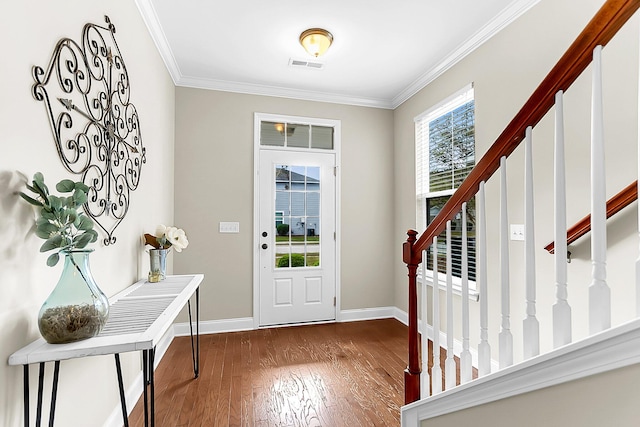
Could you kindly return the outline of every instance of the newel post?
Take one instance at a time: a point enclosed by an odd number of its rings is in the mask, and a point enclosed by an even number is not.
[[[421,254],[415,254],[413,250],[413,246],[416,241],[417,232],[413,230],[407,230],[408,239],[403,244],[403,261],[407,264],[409,281],[408,322],[409,365],[405,371],[405,404],[411,403],[420,399],[420,378],[421,370],[418,339],[417,284],[417,270]]]

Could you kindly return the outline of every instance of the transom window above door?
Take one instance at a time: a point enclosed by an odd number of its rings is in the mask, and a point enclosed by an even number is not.
[[[260,146],[266,146],[313,149],[334,150],[334,128],[325,126],[280,122],[262,121],[260,124]]]

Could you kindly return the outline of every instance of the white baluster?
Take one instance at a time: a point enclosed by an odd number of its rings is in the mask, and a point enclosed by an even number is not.
[[[502,157],[500,161],[501,190],[500,223],[501,286],[501,330],[499,334],[499,365],[501,369],[513,365],[513,338],[510,329],[510,310],[509,255],[509,227],[507,211],[507,193],[506,170],[506,157]]]
[[[428,354],[429,341],[428,336],[428,330],[429,326],[428,321],[428,301],[427,292],[428,288],[427,283],[427,259],[428,257],[426,249],[422,253],[422,263],[421,267],[422,279],[422,302],[421,306],[422,310],[422,332],[421,337],[422,359],[421,388],[421,399],[423,399],[430,396],[430,378],[428,368],[429,359]],[[436,285],[432,288],[436,291]]]
[[[606,210],[605,161],[602,94],[601,54],[602,46],[596,46],[593,53],[593,65],[591,143],[591,233],[592,269],[592,280],[589,290],[589,326],[590,334],[594,334],[609,328],[611,324],[610,290],[606,282]]]
[[[467,202],[462,204],[462,236],[461,259],[462,263],[461,268],[462,275],[461,279],[462,293],[462,341],[463,349],[460,358],[460,380],[461,384],[468,382],[472,379],[472,359],[469,347],[469,296],[468,273],[468,247],[467,224]]]
[[[476,196],[476,218],[477,222],[476,233],[476,283],[478,287],[480,308],[480,341],[478,347],[478,375],[483,376],[491,373],[491,349],[488,340],[488,304],[487,281],[487,253],[485,195],[485,182],[481,181],[479,186],[479,190]]]
[[[454,357],[454,350],[453,346],[454,340],[453,315],[453,288],[452,279],[453,275],[452,270],[452,258],[451,235],[451,221],[449,220],[446,224],[446,246],[447,250],[446,257],[446,281],[447,287],[446,296],[447,318],[447,356],[445,362],[445,379],[446,389],[450,389],[456,386],[456,365]]]
[[[433,238],[432,252],[433,258],[433,293],[432,297],[433,313],[433,361],[431,377],[432,377],[432,390],[434,395],[443,391],[442,372],[440,361],[440,313],[439,290],[438,261],[438,255],[437,236]]]
[[[525,139],[525,210],[524,214],[525,250],[525,279],[526,301],[526,317],[523,321],[524,358],[527,359],[535,356],[539,354],[539,323],[536,317],[536,287],[535,262],[534,207],[533,170],[532,137],[532,126],[526,128]]]
[[[553,306],[553,344],[556,348],[572,342],[572,314],[570,305],[568,304],[567,279],[567,232],[565,162],[564,137],[563,92],[559,91],[555,98],[555,140],[554,173],[554,251],[556,294],[556,302]]]

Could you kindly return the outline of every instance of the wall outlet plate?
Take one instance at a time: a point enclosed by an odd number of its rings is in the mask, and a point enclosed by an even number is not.
[[[525,232],[523,224],[511,224],[510,227],[510,239],[516,241],[524,241],[524,232]]]

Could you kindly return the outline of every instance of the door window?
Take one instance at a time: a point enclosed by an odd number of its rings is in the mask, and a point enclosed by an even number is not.
[[[275,216],[276,220],[275,247],[274,260],[276,268],[320,267],[320,172],[320,167],[288,165],[275,165]]]

